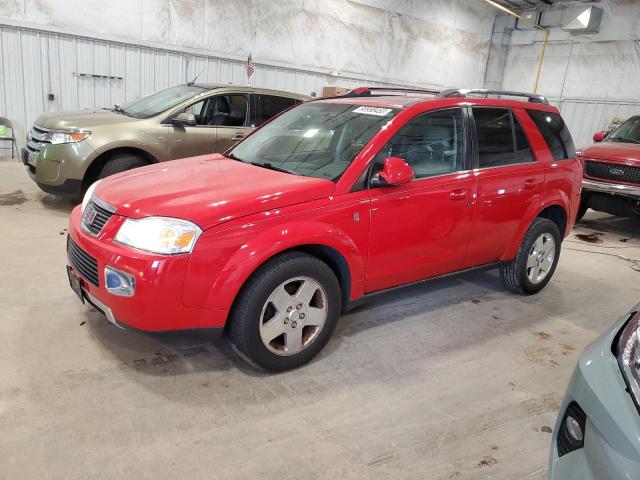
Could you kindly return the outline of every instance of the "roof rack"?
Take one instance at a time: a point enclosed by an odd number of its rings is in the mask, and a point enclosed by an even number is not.
[[[483,95],[485,96],[490,95],[505,96],[522,97],[527,98],[528,102],[532,103],[547,104],[549,103],[545,96],[529,93],[509,91],[485,89],[448,89],[438,93],[438,98],[466,97],[469,95]]]
[[[352,97],[375,96],[397,95],[420,94],[437,95],[441,92],[438,90],[414,88],[386,87],[368,87],[359,87],[351,90],[341,97]]]

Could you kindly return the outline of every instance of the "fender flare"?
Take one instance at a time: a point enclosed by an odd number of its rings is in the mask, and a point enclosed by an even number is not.
[[[558,189],[551,192],[546,196],[542,204],[538,205],[535,210],[531,209],[528,213],[522,217],[527,220],[522,222],[509,246],[500,258],[501,261],[508,261],[514,258],[521,244],[523,238],[534,219],[539,217],[541,213],[550,207],[557,206],[562,208],[566,216],[567,220],[565,232],[561,232],[562,239],[568,234],[568,230],[571,225],[569,221],[570,209],[570,199],[564,191]],[[533,210],[533,214],[529,213]]]
[[[309,220],[290,222],[271,226],[245,242],[229,257],[212,284],[206,299],[206,308],[227,308],[232,305],[241,289],[253,273],[271,258],[286,251],[298,249],[303,250],[310,247],[319,247],[331,249],[343,259],[348,271],[346,279],[350,283],[343,288],[349,292],[350,299],[354,299],[364,294],[365,260],[363,254],[352,239],[344,231],[330,224]]]

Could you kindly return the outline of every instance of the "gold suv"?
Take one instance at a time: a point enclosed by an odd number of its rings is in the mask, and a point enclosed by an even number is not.
[[[167,160],[223,151],[239,140],[254,128],[289,107],[309,98],[300,94],[247,87],[207,85],[190,83],[172,87],[142,98],[123,106],[44,114],[38,117],[28,134],[26,148],[22,148],[22,161],[28,168],[29,176],[47,193],[77,195],[98,179],[130,169]]]

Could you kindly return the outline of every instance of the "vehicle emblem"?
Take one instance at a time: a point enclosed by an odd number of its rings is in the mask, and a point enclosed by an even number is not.
[[[618,177],[624,176],[624,170],[615,168],[613,168],[608,171],[613,175],[618,176],[620,176]]]
[[[88,226],[92,225],[93,221],[94,221],[97,214],[97,212],[92,203],[88,203],[90,204],[87,206],[82,219],[84,224]]]

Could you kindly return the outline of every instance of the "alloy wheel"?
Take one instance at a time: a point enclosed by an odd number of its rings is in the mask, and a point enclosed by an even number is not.
[[[260,319],[259,333],[262,341],[266,348],[273,353],[280,356],[287,356],[299,353],[308,347],[319,335],[325,323],[328,311],[327,302],[327,295],[320,283],[310,277],[303,276],[290,279],[279,285],[270,295],[263,306]]]

